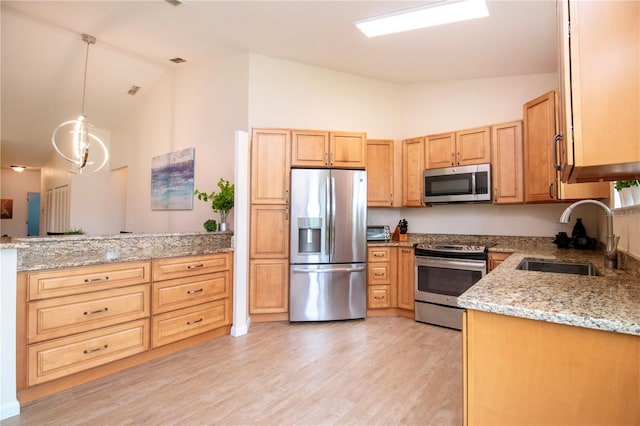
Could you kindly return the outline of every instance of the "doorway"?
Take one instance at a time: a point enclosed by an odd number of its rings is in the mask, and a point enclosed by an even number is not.
[[[28,192],[27,195],[27,236],[39,236],[40,230],[40,193]]]

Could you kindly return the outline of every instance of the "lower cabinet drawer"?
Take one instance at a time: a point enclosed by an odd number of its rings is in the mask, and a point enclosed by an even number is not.
[[[145,351],[149,349],[149,319],[144,319],[63,338],[49,341],[28,346],[28,386],[35,385],[92,368]]]
[[[153,316],[152,321],[152,347],[154,348],[203,333],[231,323],[231,312],[229,299],[224,299],[158,315]]]
[[[28,304],[28,342],[33,343],[96,329],[148,317],[150,316],[150,284],[129,287],[73,296],[35,301]]]
[[[368,285],[372,285],[391,284],[390,263],[370,263],[367,268],[367,280]]]
[[[367,287],[368,299],[368,309],[383,308],[390,308],[390,285],[376,285]]]
[[[200,275],[196,277],[192,277],[156,282],[153,283],[153,314],[157,314],[175,310],[223,298],[228,297],[230,292],[230,271],[225,271],[217,273]]]

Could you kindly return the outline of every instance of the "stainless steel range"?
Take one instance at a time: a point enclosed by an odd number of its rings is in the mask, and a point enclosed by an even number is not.
[[[487,247],[480,245],[434,244],[419,243],[415,247],[415,317],[416,321],[462,330],[462,313],[464,309],[457,306],[457,298],[479,280],[486,275],[487,255]]]

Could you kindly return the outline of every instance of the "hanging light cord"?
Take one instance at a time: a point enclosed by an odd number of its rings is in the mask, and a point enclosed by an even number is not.
[[[85,115],[85,106],[86,88],[87,76],[88,64],[88,60],[90,44],[95,44],[96,38],[88,34],[83,34],[83,39],[87,44],[85,60],[84,76],[82,96],[82,104],[81,111],[83,118]]]

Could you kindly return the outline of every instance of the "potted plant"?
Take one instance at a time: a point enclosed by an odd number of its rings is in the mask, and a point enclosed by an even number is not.
[[[193,193],[198,199],[206,202],[211,201],[211,207],[214,212],[219,212],[220,216],[220,223],[218,229],[220,231],[226,231],[226,222],[227,214],[234,206],[234,185],[229,183],[230,182],[221,178],[220,179],[217,184],[219,192],[212,191],[211,193],[202,192],[197,189]],[[212,227],[212,223],[208,221],[205,224],[205,229],[210,230]]]
[[[634,199],[633,190],[637,190],[639,185],[637,180],[622,180],[615,182],[614,186],[620,197],[622,207],[630,206],[634,204]]]

